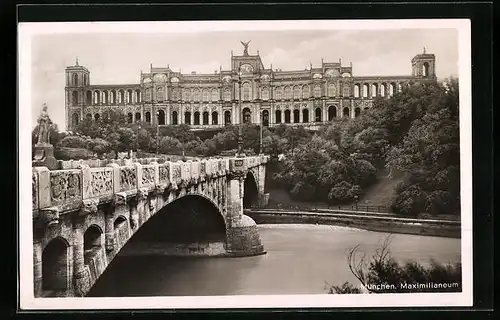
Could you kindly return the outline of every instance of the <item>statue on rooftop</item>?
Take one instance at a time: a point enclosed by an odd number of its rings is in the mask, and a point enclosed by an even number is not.
[[[251,40],[247,42],[246,43],[242,41],[240,41],[241,43],[244,47],[244,53],[242,53],[246,56],[250,55],[248,53],[248,46],[251,41]]]

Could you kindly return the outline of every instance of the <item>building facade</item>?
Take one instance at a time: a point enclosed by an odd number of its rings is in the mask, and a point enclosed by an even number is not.
[[[111,109],[118,110],[126,114],[129,123],[144,121],[158,126],[188,124],[194,129],[205,129],[240,123],[241,122],[273,126],[283,123],[292,125],[316,126],[344,117],[355,118],[365,110],[371,108],[374,97],[389,97],[411,82],[422,81],[435,81],[435,55],[424,52],[411,59],[412,74],[407,76],[358,76],[353,74],[352,62],[349,66],[343,66],[341,62],[322,62],[320,67],[312,67],[304,70],[286,71],[264,67],[259,52],[255,55],[248,54],[248,43],[243,43],[244,51],[242,55],[234,55],[231,51],[231,70],[217,70],[212,74],[182,73],[171,70],[169,66],[160,68],[151,66],[148,73],[141,73],[140,83],[108,85],[91,84],[89,70],[78,64],[66,68],[65,104],[67,129],[72,129],[86,117],[98,121]]]

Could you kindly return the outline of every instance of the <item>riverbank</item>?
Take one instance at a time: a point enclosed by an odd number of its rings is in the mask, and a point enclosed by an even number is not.
[[[356,228],[371,231],[406,234],[454,238],[461,238],[461,225],[459,221],[443,220],[402,218],[389,215],[370,213],[358,213],[354,212],[330,210],[321,212],[291,211],[266,209],[253,209],[251,210],[246,210],[245,214],[249,216],[258,224],[321,224],[342,226]]]

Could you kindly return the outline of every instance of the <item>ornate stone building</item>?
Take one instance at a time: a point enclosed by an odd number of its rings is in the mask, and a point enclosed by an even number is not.
[[[78,64],[66,68],[65,106],[66,110],[66,128],[71,129],[86,117],[97,120],[106,115],[107,110],[118,109],[127,115],[128,122],[145,121],[158,126],[187,124],[196,129],[211,128],[243,122],[273,126],[281,123],[299,125],[314,126],[343,117],[356,117],[372,106],[373,98],[390,96],[412,81],[435,81],[435,56],[425,52],[418,54],[411,60],[413,74],[406,76],[358,76],[353,74],[352,62],[349,66],[345,66],[340,62],[322,62],[320,67],[312,67],[304,70],[284,71],[265,67],[258,52],[255,56],[248,53],[248,43],[243,43],[245,52],[241,55],[234,55],[231,51],[231,70],[217,70],[211,74],[183,73],[173,71],[168,67],[151,67],[148,73],[141,73],[140,83],[108,85],[91,84],[89,70]]]

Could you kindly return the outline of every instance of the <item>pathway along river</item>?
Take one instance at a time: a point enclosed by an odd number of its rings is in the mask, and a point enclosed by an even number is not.
[[[360,243],[362,251],[370,255],[383,241],[388,234],[341,227],[321,225],[259,225],[260,235],[268,254],[259,256],[240,258],[177,258],[158,255],[146,256],[130,256],[118,255],[90,291],[89,296],[97,297],[128,296],[185,296],[283,294],[325,294],[325,283],[340,285],[347,280],[354,284],[358,283],[347,267],[346,250]],[[461,254],[460,239],[394,234],[390,247],[392,256],[401,261],[413,260],[426,265],[432,259],[444,263],[460,261]]]

